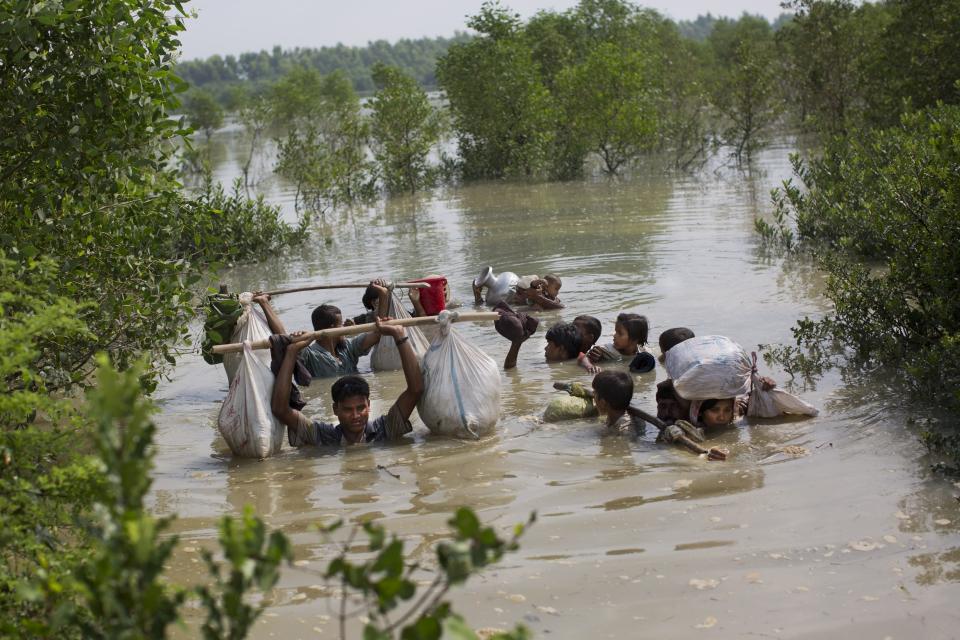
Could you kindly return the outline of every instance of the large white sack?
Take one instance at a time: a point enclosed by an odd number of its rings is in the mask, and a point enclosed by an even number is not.
[[[683,398],[689,400],[698,400],[730,398],[746,394],[750,391],[751,372],[753,368],[751,358],[740,345],[723,336],[705,336],[691,338],[674,346],[666,353],[665,364],[669,376],[673,379],[676,392]]]
[[[763,390],[759,374],[754,372],[747,415],[753,417],[769,418],[787,414],[793,414],[815,416],[819,413],[818,409],[796,396],[777,388],[767,391]]]
[[[285,436],[285,425],[274,417],[271,407],[271,399],[275,377],[269,368],[251,348],[249,341],[244,343],[240,364],[218,416],[218,428],[235,456],[250,458],[265,458],[280,451]]]
[[[243,309],[231,335],[231,343],[241,343],[248,340],[254,342],[269,338],[271,332],[265,314],[258,304],[252,301],[253,294],[249,292],[239,294],[239,301]],[[228,385],[232,383],[243,358],[243,352],[223,354],[223,363],[228,379]],[[266,364],[269,370],[271,357],[269,349],[254,351],[256,357]]]
[[[436,434],[466,438],[478,438],[493,431],[499,418],[501,381],[497,363],[485,353],[462,339],[448,321],[456,314],[444,309],[439,315],[439,334],[422,358],[421,367],[424,385],[424,392],[417,406],[419,415],[430,431]]]
[[[400,370],[402,365],[399,353],[393,337],[382,337],[371,353],[371,368],[375,371]],[[410,339],[409,341],[419,360],[429,347],[429,342],[418,327],[406,327],[406,334]],[[411,317],[399,299],[391,291],[391,297],[388,315],[395,319]]]

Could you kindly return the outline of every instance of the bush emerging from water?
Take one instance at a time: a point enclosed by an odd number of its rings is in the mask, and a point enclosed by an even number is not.
[[[863,364],[899,368],[901,377],[917,396],[945,400],[954,411],[960,409],[960,255],[956,248],[960,243],[960,106],[939,105],[902,117],[899,126],[852,135],[829,144],[821,158],[806,162],[793,158],[794,168],[805,189],[800,189],[788,181],[774,196],[777,217],[773,224],[757,221],[758,230],[765,239],[808,249],[828,275],[826,295],[834,305],[833,311],[819,321],[803,320],[794,329],[797,345],[824,358],[836,352],[830,345],[841,344],[850,360]],[[795,364],[806,355],[795,348],[780,353]],[[790,224],[795,223],[797,245]]]

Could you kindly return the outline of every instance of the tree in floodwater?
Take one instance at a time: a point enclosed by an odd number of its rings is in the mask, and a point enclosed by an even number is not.
[[[655,145],[657,128],[657,91],[651,79],[649,56],[643,50],[625,51],[615,44],[603,43],[595,48],[582,63],[564,69],[558,79],[558,91],[564,115],[579,138],[583,140],[585,148],[599,156],[605,173],[615,176],[627,164]]]
[[[249,195],[249,190],[253,183],[251,176],[251,169],[254,159],[259,153],[262,148],[267,129],[273,117],[271,106],[271,101],[265,93],[248,94],[241,92],[236,97],[239,104],[238,117],[247,139],[247,149],[245,158],[241,167],[245,192]]]
[[[804,318],[792,329],[797,343],[772,352],[790,370],[804,372],[835,363],[893,374],[893,383],[887,382],[903,407],[903,391],[941,404],[955,415],[960,409],[960,256],[956,249],[960,239],[957,211],[960,191],[957,169],[960,164],[960,105],[938,105],[902,116],[899,125],[885,129],[859,129],[844,138],[832,138],[821,157],[806,161],[793,156],[794,172],[802,184],[787,183],[773,195],[777,207],[775,223],[756,222],[763,239],[809,252],[827,275],[825,295],[834,306],[822,319]],[[960,474],[960,441],[955,432],[933,433],[929,441],[953,456],[953,471]]]
[[[358,97],[344,74],[336,72],[324,77],[313,69],[301,68],[293,71],[274,86],[271,99],[274,121],[287,132],[278,141],[277,173],[294,183],[296,188],[296,208],[319,213],[338,203],[348,203],[373,196],[374,181],[371,163],[366,159],[366,146],[369,135],[369,125],[362,116]]]
[[[867,107],[866,119],[870,124],[884,126],[896,125],[905,108],[923,108],[935,105],[939,100],[950,105],[960,101],[960,0],[893,0],[882,4],[884,14],[878,19],[883,26],[871,55],[864,66],[868,84],[865,96]],[[861,13],[868,9],[864,6]]]
[[[430,104],[424,91],[419,87],[414,79],[398,68],[377,64],[373,70],[373,77],[378,89],[369,105],[371,110],[371,137],[375,157],[379,166],[380,174],[388,192],[413,192],[429,184],[431,179],[427,158],[431,149],[439,140],[441,129],[440,115]]]
[[[183,109],[190,127],[203,133],[208,144],[214,131],[222,126],[224,118],[222,109],[219,104],[210,93],[202,90],[192,90],[185,98],[183,102]]]
[[[797,0],[789,5],[797,14],[777,34],[787,92],[800,123],[805,129],[821,133],[826,137],[842,134],[857,121],[857,113],[863,109],[865,80],[863,69],[867,59],[876,55],[877,7],[872,5],[857,6],[850,0]]]
[[[777,86],[776,52],[771,28],[766,19],[745,15],[736,21],[724,19],[717,21],[708,39],[715,61],[711,90],[714,105],[724,122],[721,132],[722,143],[733,147],[733,155],[739,164],[745,158],[749,161],[753,153],[765,144],[765,136],[779,117],[781,110]]]
[[[480,13],[468,19],[468,26],[480,34],[471,41],[453,45],[437,64],[438,79],[447,96],[462,161],[463,176],[470,179],[536,176],[547,166],[547,155],[553,136],[553,106],[550,94],[543,83],[529,45],[523,35],[519,17],[488,1],[482,6]]]

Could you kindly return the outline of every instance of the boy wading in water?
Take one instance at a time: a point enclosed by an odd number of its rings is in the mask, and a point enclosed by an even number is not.
[[[294,342],[287,346],[283,361],[275,380],[271,405],[274,415],[288,427],[288,439],[291,446],[316,445],[337,446],[399,439],[413,430],[409,418],[423,392],[423,383],[419,363],[402,326],[384,324],[377,319],[377,335],[393,336],[399,352],[406,383],[406,387],[386,414],[370,421],[369,385],[362,377],[351,375],[340,377],[332,387],[333,410],[338,420],[337,424],[308,419],[303,413],[289,406],[291,381],[298,354],[308,342]]]

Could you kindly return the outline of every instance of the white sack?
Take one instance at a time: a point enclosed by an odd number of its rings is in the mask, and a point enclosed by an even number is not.
[[[371,368],[375,371],[400,370],[402,366],[400,355],[393,338],[385,335],[374,348],[371,354]],[[406,327],[406,334],[410,339],[409,341],[418,359],[422,358],[430,344],[418,327]],[[399,299],[391,292],[390,297],[389,316],[396,319],[411,317]]]
[[[691,338],[674,346],[666,353],[665,364],[669,376],[673,379],[676,392],[683,398],[689,400],[698,400],[731,398],[743,395],[750,391],[752,365],[751,358],[742,347],[728,338],[721,336],[705,336]]]
[[[239,301],[242,307],[243,311],[234,328],[231,338],[231,343],[241,343],[248,340],[254,342],[269,338],[271,332],[265,314],[258,304],[252,302],[253,293],[246,292],[239,294]],[[235,376],[241,364],[243,357],[242,352],[224,354],[223,363],[228,379],[228,384],[232,385]],[[271,356],[268,350],[255,350],[255,356],[265,363],[269,371]]]
[[[777,388],[767,391],[763,390],[759,374],[753,373],[753,384],[748,405],[748,416],[765,418],[774,417],[784,414],[795,414],[813,416],[818,415],[819,410],[798,397]]]
[[[282,446],[285,433],[285,425],[274,417],[271,408],[271,399],[275,377],[270,369],[250,347],[250,343],[245,341],[240,363],[218,417],[218,428],[235,456],[250,458],[264,458],[279,452]]]
[[[452,327],[449,319],[455,315],[445,310],[439,314],[440,334],[430,346],[423,358],[421,367],[425,389],[418,404],[418,412],[425,425],[435,434],[467,438],[478,438],[493,431],[499,418],[501,379],[497,363],[485,353],[463,340]]]

